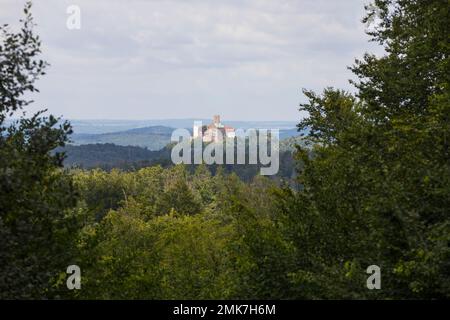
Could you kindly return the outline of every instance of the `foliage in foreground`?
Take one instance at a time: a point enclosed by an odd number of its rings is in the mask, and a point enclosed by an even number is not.
[[[151,167],[128,173],[114,170],[109,173],[98,170],[77,172],[75,178],[85,200],[74,211],[83,212],[88,221],[80,236],[77,255],[73,262],[83,267],[83,289],[76,293],[76,297],[115,299],[135,298],[144,299],[170,299],[255,298],[289,298],[287,271],[290,263],[289,258],[294,249],[282,236],[273,215],[274,208],[273,182],[264,178],[258,178],[252,183],[244,183],[236,175],[225,175],[220,172],[213,177],[205,166],[199,166],[194,174],[189,174],[182,165],[171,168]]]
[[[58,120],[51,116],[43,118],[41,111],[28,118],[24,116],[12,125],[6,125],[6,118],[18,112],[31,102],[23,98],[25,92],[35,92],[34,83],[43,73],[47,63],[36,58],[40,51],[40,40],[32,33],[33,22],[30,12],[30,4],[26,5],[22,30],[18,33],[11,32],[10,28],[4,25],[0,27],[0,103],[0,298],[33,298],[52,295],[49,284],[57,273],[66,266],[71,257],[70,252],[71,242],[78,229],[75,217],[68,216],[65,209],[73,207],[76,203],[75,194],[70,176],[59,169],[62,165],[63,155],[51,153],[54,148],[64,145],[71,130],[68,122],[56,127]]]

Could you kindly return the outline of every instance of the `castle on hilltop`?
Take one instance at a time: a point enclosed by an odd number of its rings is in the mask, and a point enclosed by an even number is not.
[[[193,131],[193,137],[194,139],[202,137],[202,142],[218,142],[223,141],[224,138],[233,138],[236,136],[235,129],[229,126],[223,125],[220,120],[220,115],[214,115],[213,119],[213,123],[209,124],[210,125],[205,126],[194,124]]]

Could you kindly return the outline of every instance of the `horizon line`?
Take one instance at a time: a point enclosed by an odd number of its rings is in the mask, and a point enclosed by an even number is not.
[[[134,119],[129,119],[107,118],[74,118],[52,115],[63,120],[74,121],[118,121],[122,122],[127,121],[138,121],[142,122],[147,121],[152,121],[175,120],[194,120],[192,121],[201,120],[212,120],[212,118],[199,117],[197,118],[193,117],[185,118],[156,118]],[[257,120],[259,119],[251,120],[243,120],[229,119],[225,118],[224,121],[241,122],[299,122],[302,118],[295,120]],[[13,117],[4,120],[19,120],[19,117]]]

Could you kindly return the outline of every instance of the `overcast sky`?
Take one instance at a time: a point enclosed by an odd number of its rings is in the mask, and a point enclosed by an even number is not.
[[[38,25],[37,30],[43,41],[44,58],[51,64],[47,75],[37,83],[41,93],[35,97],[36,103],[30,109],[34,111],[46,107],[54,114],[73,119],[147,119],[170,118],[209,118],[214,114],[221,114],[223,119],[236,120],[299,120],[298,104],[305,99],[300,92],[303,87],[320,91],[327,85],[352,90],[347,80],[353,76],[346,68],[366,51],[374,52],[375,44],[369,43],[361,21],[367,0],[107,0],[46,0],[35,1],[33,12]],[[22,16],[22,0],[0,0],[0,23],[15,24]],[[69,30],[66,26],[68,5],[77,4],[81,10],[81,30]]]

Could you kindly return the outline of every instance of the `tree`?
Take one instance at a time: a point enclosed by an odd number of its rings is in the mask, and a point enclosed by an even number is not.
[[[0,237],[0,298],[40,298],[54,296],[49,282],[60,272],[65,270],[70,260],[70,244],[76,229],[76,217],[66,214],[65,210],[75,204],[76,197],[71,177],[61,170],[64,154],[50,152],[57,147],[64,145],[71,130],[69,123],[65,122],[56,127],[59,120],[52,116],[43,117],[45,110],[37,113],[30,118],[23,116],[12,124],[6,125],[7,117],[12,116],[32,102],[24,98],[25,93],[38,91],[34,85],[35,81],[45,73],[46,62],[38,58],[40,52],[40,39],[33,32],[34,21],[30,12],[31,4],[29,1],[24,8],[25,18],[20,32],[14,34],[6,24],[0,27],[1,38],[0,49]]]
[[[167,171],[164,191],[158,198],[155,203],[155,213],[158,215],[163,215],[174,211],[181,214],[193,215],[194,214],[200,213],[201,205],[195,197],[190,187],[187,183],[187,173],[185,167],[181,165],[179,165]]]
[[[299,180],[303,188],[298,194],[285,190],[280,196],[280,208],[287,222],[286,233],[298,246],[298,271],[292,274],[293,283],[299,288],[299,295],[315,298],[441,298],[450,296],[449,251],[450,221],[448,215],[450,204],[449,124],[450,105],[449,82],[448,5],[445,1],[401,0],[377,0],[367,8],[368,14],[364,21],[369,24],[369,35],[385,47],[386,54],[381,57],[367,54],[351,68],[360,79],[354,82],[358,90],[356,97],[344,92],[328,88],[320,95],[305,90],[309,102],[300,106],[310,115],[299,124],[299,129],[310,129],[307,139],[314,149],[300,148],[299,158],[304,165]],[[365,268],[372,264],[380,265],[383,276],[383,291],[368,291],[364,284]]]

